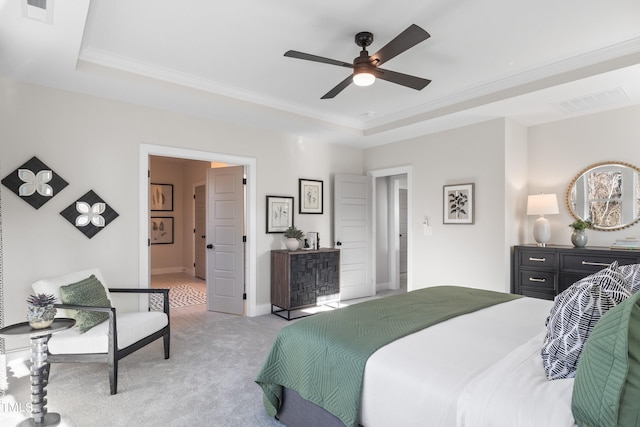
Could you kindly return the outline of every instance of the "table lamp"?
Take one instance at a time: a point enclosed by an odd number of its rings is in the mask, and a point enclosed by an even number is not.
[[[555,214],[559,213],[556,194],[540,194],[538,195],[528,195],[527,211],[527,215],[539,215],[534,224],[533,235],[535,240],[539,246],[544,247],[551,237],[551,230],[549,221],[543,215]]]

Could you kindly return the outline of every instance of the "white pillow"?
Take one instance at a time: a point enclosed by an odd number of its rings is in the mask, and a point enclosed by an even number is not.
[[[630,264],[628,265],[619,266],[619,270],[623,277],[628,290],[633,294],[634,294],[640,290],[640,264]]]

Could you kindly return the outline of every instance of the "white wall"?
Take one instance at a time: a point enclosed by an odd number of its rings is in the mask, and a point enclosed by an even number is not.
[[[640,168],[640,107],[630,107],[621,109],[593,114],[529,128],[528,133],[528,176],[529,194],[546,193],[557,193],[560,214],[548,216],[552,229],[551,244],[571,245],[570,239],[571,229],[567,226],[573,221],[565,202],[567,186],[580,171],[592,164],[605,161],[620,161],[630,163]],[[618,232],[588,231],[588,246],[608,246],[616,239],[628,237],[640,237],[640,226],[636,225]],[[528,218],[525,242],[533,243],[532,231],[534,218]]]
[[[413,283],[408,284],[409,289],[445,284],[456,284],[508,292],[510,286],[507,272],[511,237],[506,237],[505,219],[506,201],[505,176],[508,172],[505,145],[507,123],[502,119],[487,122],[365,150],[365,170],[374,170],[394,167],[398,165],[412,165],[414,173],[413,180],[413,197],[412,227],[414,231],[413,248]],[[476,183],[475,225],[443,225],[443,185]],[[423,236],[422,220],[428,216],[433,228],[433,236]]]
[[[5,324],[24,321],[24,301],[30,292],[30,284],[41,278],[94,266],[100,267],[109,286],[137,286],[139,248],[144,242],[139,241],[139,145],[145,143],[256,158],[258,215],[257,256],[257,304],[268,304],[270,275],[269,250],[283,247],[281,235],[265,234],[265,195],[270,194],[295,196],[297,209],[298,178],[320,179],[325,181],[324,215],[295,215],[296,225],[304,230],[320,231],[325,247],[331,242],[332,178],[334,173],[362,174],[362,150],[341,146],[305,142],[294,136],[265,132],[247,126],[241,127],[194,118],[163,111],[0,79],[0,169],[2,178],[35,155],[71,184],[37,211],[2,186],[4,256]],[[60,216],[59,212],[91,188],[121,215],[92,239],[88,239]]]

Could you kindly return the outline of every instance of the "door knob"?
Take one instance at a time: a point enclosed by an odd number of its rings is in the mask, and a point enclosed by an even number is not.
[[[343,244],[339,241],[337,241],[336,244],[337,246],[341,246]]]
[[[211,244],[207,244],[206,247],[208,249],[212,249],[215,247]]]

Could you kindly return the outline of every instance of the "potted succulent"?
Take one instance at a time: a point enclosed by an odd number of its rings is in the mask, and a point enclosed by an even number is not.
[[[35,295],[30,295],[26,301],[27,303],[27,319],[31,327],[35,329],[41,329],[50,326],[53,321],[57,311],[54,305],[56,298],[54,295],[48,294],[37,294]]]
[[[290,226],[284,233],[286,239],[285,244],[288,250],[297,250],[300,244],[300,240],[304,237],[304,233],[300,230],[294,226]]]
[[[571,237],[571,241],[575,247],[581,248],[585,246],[588,240],[588,237],[585,230],[592,227],[593,223],[588,219],[584,220],[578,219],[569,225],[573,230]]]

